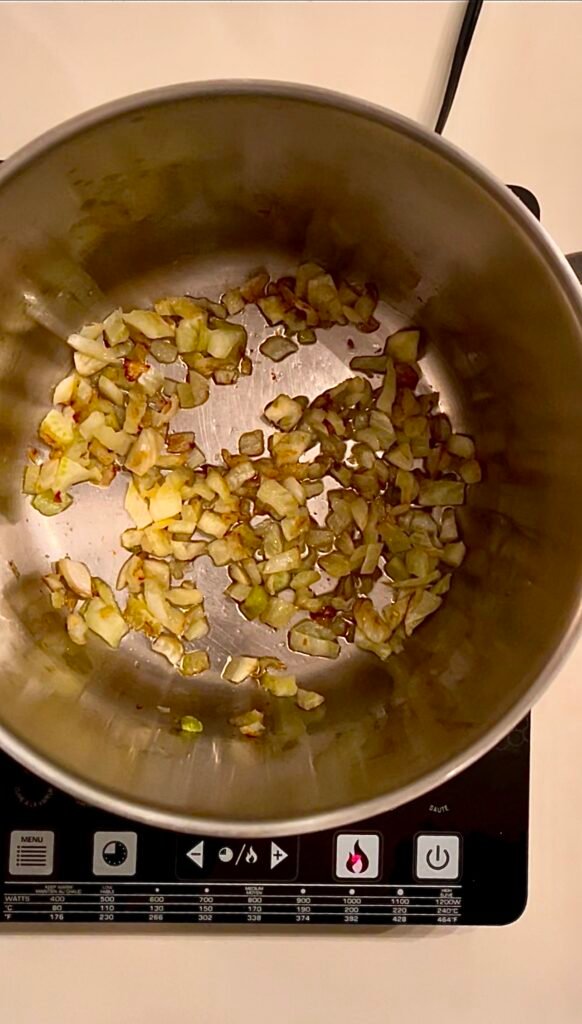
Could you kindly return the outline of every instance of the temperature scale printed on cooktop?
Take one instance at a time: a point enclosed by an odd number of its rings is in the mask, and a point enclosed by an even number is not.
[[[0,919],[6,926],[44,922],[72,924],[169,923],[268,925],[506,924],[518,918],[527,899],[527,843],[529,772],[529,718],[488,755],[440,788],[393,811],[349,827],[300,836],[239,839],[177,834],[132,823],[82,804],[46,785],[7,758],[0,758]]]

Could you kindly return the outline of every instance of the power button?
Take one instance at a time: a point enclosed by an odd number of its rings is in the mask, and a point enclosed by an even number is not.
[[[459,879],[461,872],[461,837],[457,834],[433,834],[417,834],[415,841],[415,861],[414,865],[416,878],[421,881],[453,881]]]

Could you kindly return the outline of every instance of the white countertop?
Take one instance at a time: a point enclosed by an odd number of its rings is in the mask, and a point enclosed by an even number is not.
[[[189,932],[90,934],[0,934],[0,1019],[8,1024],[104,1024],[179,1024],[192,1020],[213,1024],[237,1020],[259,1024],[318,1024],[328,1013],[335,1024],[381,1024],[426,1018],[438,1024],[503,1024],[518,1016],[532,1024],[550,1017],[554,1024],[578,1024],[582,1017],[582,984],[578,935],[582,901],[577,872],[582,861],[582,793],[582,700],[578,686],[582,662],[581,643],[534,713],[530,890],[528,908],[520,921],[506,929],[398,929],[378,935],[253,935]],[[187,80],[235,77],[293,80],[330,87],[383,104],[432,125],[462,5],[455,3],[8,3],[0,4],[0,96],[0,156],[6,156],[43,130],[82,110],[121,95],[162,84]],[[506,181],[528,185],[540,198],[544,223],[565,251],[582,249],[582,204],[580,197],[582,78],[578,69],[582,38],[582,3],[493,2],[484,7],[446,134]]]

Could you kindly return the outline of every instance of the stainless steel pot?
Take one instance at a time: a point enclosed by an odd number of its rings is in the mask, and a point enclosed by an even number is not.
[[[522,717],[553,675],[572,641],[579,620],[582,543],[578,527],[582,457],[582,301],[577,281],[547,235],[509,191],[458,150],[401,117],[358,101],[308,88],[258,83],[219,83],[174,87],[122,100],[59,127],[11,158],[0,171],[1,604],[0,743],[10,755],[77,797],[151,824],[223,835],[289,833],[338,825],[393,807],[433,787],[484,753]],[[38,586],[48,561],[68,552],[110,579],[122,558],[118,537],[125,524],[118,493],[88,492],[57,520],[42,520],[20,495],[22,462],[51,388],[69,363],[62,336],[117,304],[143,304],[167,293],[217,294],[263,262],[275,271],[291,268],[307,254],[343,272],[362,270],[382,288],[382,334],[404,322],[419,322],[430,341],[425,370],[457,427],[473,433],[487,473],[461,516],[469,555],[442,610],[385,666],[360,652],[346,653],[335,666],[294,655],[287,659],[303,680],[326,693],[325,711],[305,715],[280,700],[269,707],[270,729],[263,743],[234,736],[227,717],[257,700],[245,687],[232,688],[213,675],[199,683],[178,679],[137,644],[114,654],[98,643],[72,650]],[[200,445],[211,455],[255,423],[266,401],[280,391],[315,394],[341,379],[352,354],[334,331],[272,378],[264,364],[235,389],[221,388],[195,418]],[[223,572],[207,568],[197,577],[208,594],[212,654],[217,665],[228,653],[278,650],[279,640],[240,618],[222,599]],[[206,732],[193,742],[172,733],[168,721],[187,710],[203,717]]]

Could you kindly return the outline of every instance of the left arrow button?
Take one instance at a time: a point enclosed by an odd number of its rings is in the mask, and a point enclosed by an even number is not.
[[[187,851],[186,855],[194,864],[200,868],[203,868],[204,858],[204,840],[200,840],[197,844]]]

